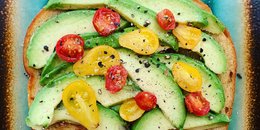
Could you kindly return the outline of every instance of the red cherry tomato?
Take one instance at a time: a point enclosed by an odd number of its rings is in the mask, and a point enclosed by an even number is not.
[[[69,34],[64,36],[60,39],[59,40],[56,45],[56,52],[59,58],[68,62],[75,62],[79,60],[83,57],[84,53],[84,41],[79,35],[73,34]]]
[[[190,113],[192,113],[197,116],[203,116],[207,114],[210,110],[210,103],[202,96],[201,92],[196,92],[188,94],[185,98],[185,103],[187,108]]]
[[[175,19],[173,13],[169,10],[167,9],[165,9],[163,10],[157,14],[157,20],[159,24],[161,27],[162,28],[167,31],[169,30],[173,30],[175,27]]]
[[[125,86],[127,78],[128,73],[127,72],[123,66],[119,65],[115,66],[113,66],[108,69],[105,77],[106,81],[106,82],[105,86],[107,90],[111,92],[113,94],[119,91]]]
[[[157,99],[155,95],[149,92],[142,92],[138,93],[135,97],[136,102],[138,106],[142,109],[146,111],[148,111],[156,107]]]
[[[112,11],[112,10],[105,8],[101,8],[97,10],[95,14],[92,22],[97,32],[102,36],[107,36],[111,34],[117,29],[120,24],[120,15],[117,13]]]

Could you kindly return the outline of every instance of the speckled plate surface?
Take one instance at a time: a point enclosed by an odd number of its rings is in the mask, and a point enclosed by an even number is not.
[[[260,96],[257,95],[260,91],[260,53],[258,52],[260,49],[260,0],[203,0],[211,6],[215,15],[224,22],[230,32],[236,48],[238,63],[238,69],[236,91],[232,120],[228,128],[234,130],[251,129],[249,130],[260,128],[260,123],[256,123],[260,118]],[[3,130],[9,129],[22,130],[30,129],[25,124],[24,120],[28,111],[27,102],[27,80],[28,80],[23,67],[22,55],[23,41],[27,28],[34,17],[45,4],[46,4],[47,0],[0,0],[0,47],[0,97],[1,95],[0,104],[0,123],[1,121],[0,129]]]

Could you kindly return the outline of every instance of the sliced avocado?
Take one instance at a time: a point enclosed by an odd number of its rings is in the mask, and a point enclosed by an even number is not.
[[[85,42],[85,48],[91,48],[102,45],[108,45],[114,48],[118,48],[120,47],[119,40],[118,40],[120,36],[126,33],[133,31],[137,29],[136,27],[129,27],[124,29],[120,32],[116,32],[106,37],[100,37],[102,36],[87,39]]]
[[[110,109],[115,111],[115,112],[119,113],[119,112],[121,105],[122,104],[120,104],[110,107]]]
[[[73,69],[71,63],[70,63],[64,62],[66,63],[63,63],[59,65],[52,70],[50,72],[43,76],[41,76],[40,82],[41,86],[45,86],[46,85],[53,80],[55,80],[55,79],[60,77],[66,74],[73,72]]]
[[[175,38],[172,34],[168,34],[167,31],[163,30],[159,25],[156,19],[156,13],[153,11],[149,9],[144,7],[137,3],[131,0],[110,0],[108,4],[108,6],[118,12],[123,17],[127,20],[134,23],[137,27],[141,28],[146,27],[148,28],[158,35],[159,39],[163,42],[171,47],[175,50],[179,49],[178,48],[178,43],[177,43]]]
[[[66,87],[72,82],[80,79],[81,78],[77,78],[74,74],[67,74],[69,75],[65,75],[57,79],[56,80],[55,82],[47,85],[40,90],[37,94],[31,106],[30,107],[28,115],[26,118],[26,124],[34,129],[36,129],[39,127],[44,127],[44,128],[49,126],[53,118],[53,115],[55,107],[59,104],[62,99],[62,94],[61,94],[64,88]]]
[[[147,91],[153,93],[157,98],[157,103],[159,107],[167,118],[168,118],[173,125],[178,128],[182,128],[185,120],[186,115],[186,111],[184,101],[184,97],[181,90],[177,84],[175,83],[171,74],[167,69],[166,67],[162,65],[158,66],[151,63],[147,57],[141,57],[136,55],[136,54],[129,50],[123,49],[119,49],[116,51],[118,51],[122,60],[122,63],[125,68],[128,72],[129,75],[132,79],[143,91]]]
[[[205,116],[201,116],[201,117],[188,113],[185,121],[184,128],[182,129],[193,130],[203,130],[207,129],[214,128],[225,125],[230,122],[229,117],[223,114],[216,114],[210,113]],[[133,130],[157,130],[161,129],[162,130],[166,130],[175,129],[172,125],[158,108],[156,108],[146,113],[137,121],[133,124],[132,129]]]
[[[56,52],[54,52],[48,60],[47,63],[43,69],[42,73],[41,74],[40,82],[41,86],[45,86],[49,82],[52,80],[54,80],[59,77],[65,75],[67,73],[73,72],[71,65],[72,65],[72,64],[62,60],[57,56]]]
[[[205,16],[207,17],[208,25],[202,28],[202,30],[204,30],[211,33],[216,34],[218,34],[224,31],[225,29],[225,27],[223,23],[218,19],[217,18],[217,17],[210,13],[205,11],[203,11]]]
[[[78,9],[82,9],[95,8],[104,7],[106,2],[109,0],[49,0],[47,4],[44,8],[47,9],[58,9],[67,10]]]
[[[192,130],[196,129],[198,130],[214,128],[228,124],[230,121],[230,120],[227,115],[221,114],[217,114],[209,113],[208,115],[200,117],[194,115],[189,113],[190,114],[187,114],[186,120],[184,125],[184,129],[192,129]]]
[[[88,32],[96,32],[93,26],[92,21],[93,16],[95,12],[96,11],[90,10],[82,10],[78,11],[72,11],[63,13],[56,16],[50,19],[46,22],[44,23],[36,30],[31,38],[27,52],[27,56],[29,63],[29,67],[33,67],[38,69],[43,67],[47,62],[47,61],[53,52],[55,46],[57,41],[63,36],[67,34],[80,34]]]
[[[42,127],[48,127],[52,121],[54,109],[61,101],[62,99],[62,91],[71,83],[78,80],[83,80],[87,82],[92,87],[95,92],[97,97],[97,101],[98,101],[108,106],[111,106],[112,104],[116,104],[133,97],[140,91],[134,84],[127,83],[129,84],[125,86],[123,90],[122,90],[116,94],[111,94],[104,88],[105,81],[103,78],[99,77],[90,77],[86,78],[82,77],[78,77],[73,73],[69,73],[50,81],[46,86],[42,88],[36,96],[29,110],[29,113],[26,119],[26,124],[31,127],[37,129],[35,128]]]
[[[176,129],[171,123],[163,114],[158,108],[156,108],[146,113],[139,119],[133,125],[131,129],[132,130],[172,130]]]
[[[100,37],[100,35],[96,32],[91,32],[93,33],[88,33],[80,34],[80,35],[83,39],[84,41],[98,37]],[[122,18],[119,26],[116,30],[116,31],[120,31],[120,32],[130,25],[130,23],[123,19]],[[108,36],[109,37],[112,35],[114,34],[112,34]],[[106,38],[106,37],[102,37],[102,38]]]
[[[94,130],[126,130],[126,122],[123,121],[119,115],[119,114],[110,109],[106,108],[103,106],[99,104],[97,104],[100,116],[100,123],[98,127]],[[54,116],[52,122],[52,124],[62,121],[71,121],[74,123],[78,123],[79,125],[79,121],[78,121],[69,114],[64,106],[58,107],[60,108],[55,109]]]
[[[85,41],[91,38],[94,38],[99,36],[98,32],[90,32],[92,33],[88,33],[80,34],[80,35],[83,39]]]
[[[88,77],[86,78],[86,82],[93,88],[95,92],[97,97],[97,101],[98,101],[103,105],[106,107],[112,106],[122,102],[126,100],[134,97],[140,90],[137,88],[132,84],[128,84],[123,87],[123,89],[118,92],[114,94],[112,94],[108,91],[106,90],[105,85],[105,81],[104,77],[96,76],[92,76],[94,77]]]
[[[188,23],[193,25],[197,27],[203,27],[207,25],[208,25],[207,17],[206,17],[201,9],[187,1],[183,0],[132,0],[135,2],[143,6],[152,10],[157,13],[163,10],[164,9],[169,9],[174,15],[176,22],[181,23]]]
[[[44,76],[55,68],[61,64],[65,63],[65,61],[61,60],[60,59],[56,54],[56,52],[53,52],[49,59],[48,59],[46,64],[41,73],[41,76]]]
[[[215,112],[218,113],[222,110],[225,104],[225,96],[222,84],[216,74],[215,74],[211,71],[201,62],[192,59],[183,55],[177,54],[155,54],[152,59],[153,62],[156,63],[160,62],[165,64],[168,68],[172,70],[173,65],[177,62],[179,61],[184,62],[192,66],[197,69],[200,73],[202,77],[202,93],[205,98],[210,102],[210,109]]]
[[[198,53],[203,57],[205,64],[209,69],[218,74],[224,73],[226,71],[227,67],[227,61],[225,53],[223,49],[214,38],[209,35],[205,33],[203,33],[200,41],[197,46],[193,49],[191,50]]]

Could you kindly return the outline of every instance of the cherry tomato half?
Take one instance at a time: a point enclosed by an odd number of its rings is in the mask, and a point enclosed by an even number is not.
[[[81,124],[87,128],[87,129],[92,130],[98,127],[100,122],[100,117],[99,112],[97,106],[95,92],[89,84],[88,84],[83,80],[77,80],[68,85],[64,90],[62,96],[62,100],[65,107],[68,111],[71,116],[78,120]]]
[[[140,92],[135,96],[135,100],[138,106],[142,109],[146,111],[148,111],[156,107],[157,99],[155,95],[149,92]]]
[[[169,30],[173,30],[175,27],[175,19],[173,13],[169,10],[167,9],[165,9],[163,10],[157,14],[157,20],[159,24],[161,27],[162,28],[167,31]]]
[[[185,98],[185,103],[187,108],[190,113],[192,113],[197,116],[203,116],[207,114],[210,110],[210,103],[202,96],[201,92],[196,92],[188,94]]]
[[[123,66],[119,65],[115,66],[113,66],[108,69],[107,72],[106,77],[105,75],[106,80],[106,84],[105,85],[106,89],[112,93],[115,93],[119,91],[125,86],[127,78],[128,73],[127,72]]]
[[[73,34],[68,34],[59,39],[59,40],[56,45],[56,52],[59,58],[68,62],[75,62],[79,60],[83,57],[84,53],[84,41],[79,35]]]
[[[112,10],[105,8],[102,8],[98,9],[94,15],[93,21],[92,22],[97,32],[102,36],[107,36],[111,34],[117,29],[120,24],[120,15],[117,13],[112,11]]]
[[[123,103],[120,107],[119,112],[121,118],[129,122],[130,122],[134,121],[138,119],[142,116],[145,111],[143,110],[139,107],[134,99],[129,99],[131,100],[128,100],[124,102]]]

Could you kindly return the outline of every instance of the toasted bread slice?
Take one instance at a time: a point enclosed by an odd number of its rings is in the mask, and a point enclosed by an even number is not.
[[[217,35],[213,35],[213,36],[223,48],[225,52],[227,59],[227,71],[223,74],[219,75],[219,77],[224,87],[225,94],[226,100],[225,106],[222,112],[222,113],[226,114],[230,117],[231,117],[234,98],[235,89],[236,71],[237,66],[235,49],[230,36],[229,32],[226,30],[222,33]],[[40,71],[36,69],[34,69],[28,66],[28,60],[26,56],[26,52],[29,44],[30,39],[32,35],[37,28],[39,26],[47,20],[52,17],[62,12],[63,11],[51,11],[42,9],[39,13],[34,19],[28,29],[25,37],[24,42],[23,55],[24,67],[29,76],[28,87],[28,103],[29,107],[30,105],[34,99],[38,91],[41,87],[39,84],[40,75]],[[67,123],[65,122],[61,122],[53,125],[48,128],[48,129],[53,130],[84,130],[85,128],[79,125]],[[210,8],[205,4],[199,0],[193,0],[198,6],[207,11],[211,12]],[[215,130],[224,130],[228,129],[227,125],[222,127],[212,129]]]

